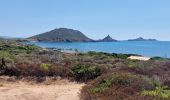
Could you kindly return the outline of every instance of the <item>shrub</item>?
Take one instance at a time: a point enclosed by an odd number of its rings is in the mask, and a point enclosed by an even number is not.
[[[95,78],[101,74],[100,72],[100,68],[99,70],[96,66],[85,65],[81,64],[76,64],[78,65],[73,65],[75,66],[71,67],[70,71],[70,75],[73,77],[75,77],[73,78],[77,81],[82,81],[86,82]]]
[[[0,59],[1,60],[0,65],[0,71],[4,69],[6,65],[4,58]]]
[[[28,54],[34,51],[36,51],[40,49],[40,47],[33,45],[27,45],[27,47],[26,45],[24,49],[26,50],[26,54],[27,52]]]
[[[0,48],[1,51],[5,51],[10,53],[14,55],[15,54],[16,55],[22,53],[30,53],[34,51],[36,51],[40,49],[41,48],[33,45],[26,45],[24,46],[20,45],[6,44],[5,45],[1,45]]]
[[[166,80],[163,84],[163,85],[168,86],[169,90],[170,88],[170,80]]]
[[[11,62],[15,60],[15,57],[11,54],[8,52],[4,51],[0,51],[0,58],[4,58],[7,62]]]
[[[120,54],[112,53],[112,57],[113,56],[116,58],[126,59],[132,55],[130,54]]]
[[[39,77],[54,76],[52,77],[58,76],[62,76],[64,79],[66,75],[64,74],[68,73],[64,71],[66,70],[63,70],[63,67],[54,66],[49,64],[32,64],[24,63],[22,64],[17,64],[13,67],[8,67],[6,68],[4,73],[3,75],[13,76],[22,77],[22,76],[27,77],[31,76],[32,77]]]
[[[127,73],[115,73],[111,74],[103,75],[90,82],[85,86],[83,88],[81,92],[81,98],[84,100],[95,100],[99,99],[104,100],[125,100],[125,99],[129,100],[133,100],[135,96],[136,97],[140,97],[141,98],[137,100],[139,100],[145,97],[140,96],[136,96],[140,93],[140,91],[146,90],[150,90],[155,88],[155,87],[141,77],[137,76],[133,74]]]
[[[138,65],[139,60],[128,60],[128,64],[127,64],[129,68],[131,68],[138,67],[139,63]]]
[[[165,99],[164,100],[166,99],[169,100],[170,98],[170,90],[165,89],[168,87],[156,87],[156,89],[154,90],[146,90],[142,91],[142,95],[149,96],[157,97],[161,99]]]
[[[16,77],[21,76],[21,72],[18,68],[12,67],[7,67],[4,72],[3,75],[12,76],[18,76]]]
[[[121,54],[113,53],[109,53],[99,52],[91,51],[87,53],[91,56],[95,56],[93,55],[97,56],[101,56],[115,58],[126,59],[131,56],[139,56],[141,55],[131,54]]]
[[[44,63],[39,66],[44,70],[48,71],[50,66],[52,65],[48,64],[46,64]]]

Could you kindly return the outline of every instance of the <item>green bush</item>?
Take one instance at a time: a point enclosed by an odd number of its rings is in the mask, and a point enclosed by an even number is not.
[[[129,60],[128,58],[127,63],[129,64],[127,64],[129,68],[134,68],[139,66],[138,62],[140,61],[138,60]]]
[[[148,82],[148,81],[137,75],[136,75],[129,73],[125,73],[122,72],[118,73],[111,73],[104,75],[101,76],[90,82],[85,86],[83,88],[81,91],[81,98],[84,100],[99,100],[97,99],[106,100],[144,100],[145,97],[141,95],[139,95],[141,91],[146,90],[151,90],[155,88],[155,87]],[[136,97],[140,98],[138,99],[134,98]],[[150,98],[149,96],[148,98]],[[148,100],[147,98],[146,100]]]
[[[112,84],[111,80],[107,79],[104,79],[103,81],[94,88],[91,88],[90,91],[92,93],[99,93],[104,91],[105,89],[110,88],[108,87]]]
[[[91,92],[94,93],[98,93],[99,91],[99,93],[104,91],[104,90],[108,88],[113,84],[125,86],[131,86],[129,85],[133,84],[134,80],[132,80],[138,76],[136,76],[129,73],[128,74],[124,73],[126,74],[121,74],[115,73],[113,74],[109,77],[107,77],[100,82],[96,87],[90,89]]]
[[[106,59],[106,57],[111,58],[115,58],[126,59],[131,56],[135,56],[137,54],[122,54],[112,53],[98,52],[93,51],[89,51],[87,54],[91,56],[98,56],[99,57],[104,56]],[[139,56],[139,55],[138,54],[138,56]]]
[[[39,66],[44,70],[47,70],[48,71],[51,66],[50,64],[46,64],[44,63]]]
[[[86,82],[95,78],[101,74],[100,72],[100,68],[99,70],[96,66],[85,65],[81,64],[78,64],[76,65],[72,67],[71,67],[70,71],[70,75],[73,77],[75,77],[73,78],[77,81],[82,81]]]
[[[26,53],[31,53],[32,52],[40,49],[40,47],[33,45],[29,45],[25,47],[26,51]]]
[[[4,58],[8,63],[8,61],[11,62],[15,60],[15,57],[11,54],[8,52],[4,51],[0,51],[0,58]]]
[[[170,90],[166,89],[168,87],[156,87],[156,89],[154,90],[146,90],[142,91],[142,95],[146,96],[150,96],[157,97],[161,99],[170,99]]]
[[[33,45],[19,46],[21,45],[12,45],[8,44],[10,45],[4,44],[6,45],[1,45],[0,48],[1,51],[5,51],[10,53],[13,54],[17,54],[15,55],[22,53],[31,53],[32,52],[40,49],[41,48]]]

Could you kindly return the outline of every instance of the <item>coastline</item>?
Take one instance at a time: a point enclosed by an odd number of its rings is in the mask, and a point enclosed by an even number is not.
[[[145,41],[136,41],[138,42],[132,41],[134,42],[128,41],[122,41],[120,42],[86,42],[74,42],[70,43],[64,42],[37,42],[31,43],[39,46],[40,46],[44,48],[50,48],[65,49],[70,49],[71,51],[76,49],[81,52],[87,52],[92,51],[101,52],[114,53],[131,54],[137,54],[150,57],[160,56],[158,57],[169,58],[170,56],[170,52],[169,54],[170,48],[166,45],[170,44],[170,42],[166,42],[152,41],[151,42]],[[162,52],[159,51],[161,50]]]

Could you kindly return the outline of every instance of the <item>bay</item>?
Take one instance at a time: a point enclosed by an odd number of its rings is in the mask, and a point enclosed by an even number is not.
[[[122,41],[118,42],[30,42],[38,46],[45,48],[52,48],[69,49],[76,49],[82,52],[94,51],[101,52],[115,53],[132,54],[137,54],[150,57],[157,56],[168,58],[170,57],[170,42],[166,41]]]

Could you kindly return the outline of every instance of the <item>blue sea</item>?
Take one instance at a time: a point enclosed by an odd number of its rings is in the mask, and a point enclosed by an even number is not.
[[[156,41],[121,41],[119,42],[74,42],[70,43],[62,42],[31,42],[34,44],[41,47],[47,48],[56,47],[54,48],[67,49],[77,49],[82,52],[94,51],[98,51],[111,53],[115,53],[132,54],[137,54],[150,57],[157,56],[169,58],[170,56],[170,42]]]

